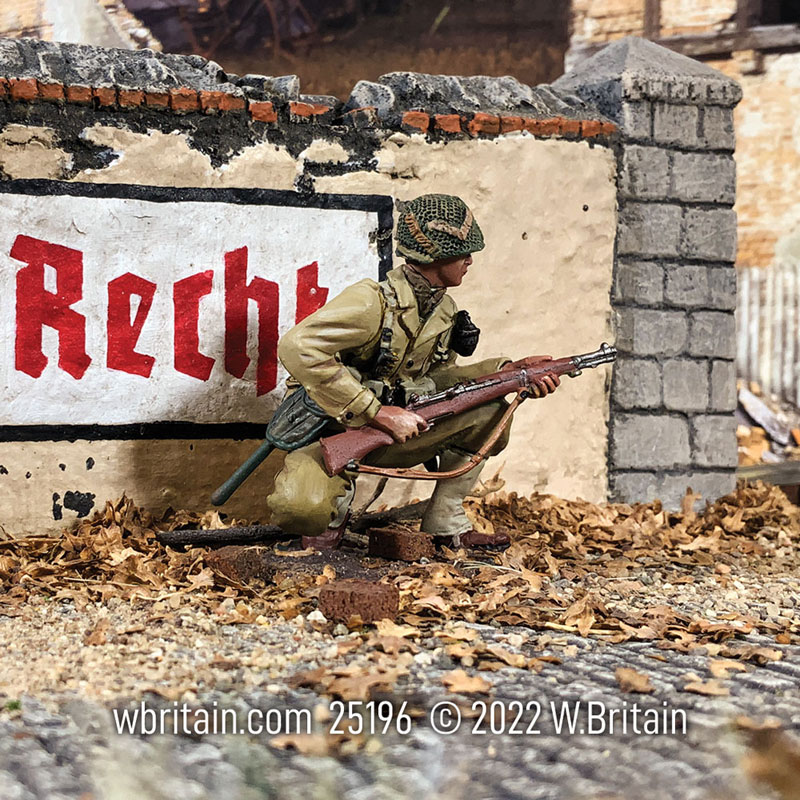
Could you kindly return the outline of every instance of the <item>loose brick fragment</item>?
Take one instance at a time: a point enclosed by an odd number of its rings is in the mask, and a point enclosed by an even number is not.
[[[428,131],[430,124],[430,116],[426,113],[419,111],[405,111],[402,116],[402,127],[415,131],[420,131],[424,133]]]
[[[50,101],[62,101],[65,97],[64,86],[59,83],[48,83],[38,82],[38,89],[39,95],[43,100]]]
[[[138,107],[144,104],[145,100],[145,92],[141,90],[132,90],[120,89],[118,95],[118,102],[121,107]]]
[[[171,108],[177,112],[191,112],[200,110],[200,100],[198,91],[192,89],[187,87],[180,87],[169,91]]]
[[[99,87],[93,89],[93,97],[97,100],[99,105],[105,107],[115,106],[117,102],[117,93],[116,88],[110,87]]]
[[[29,102],[35,100],[38,96],[38,83],[35,78],[11,78],[9,81],[10,94],[13,100]]]
[[[327,619],[345,622],[357,615],[365,622],[373,622],[384,618],[395,619],[399,608],[399,592],[396,586],[357,579],[346,579],[325,584],[319,591],[319,610]]]
[[[150,107],[161,108],[167,108],[169,105],[169,94],[166,92],[145,92],[145,104]]]
[[[91,87],[75,85],[65,87],[65,93],[67,102],[75,104],[90,104],[92,99],[92,91]]]
[[[505,133],[513,131],[521,131],[523,128],[523,118],[516,116],[502,116],[500,119],[500,132]]]
[[[253,120],[266,123],[273,123],[277,122],[277,113],[272,102],[268,101],[250,101],[249,106],[249,111]]]
[[[240,583],[247,583],[259,579],[267,583],[272,579],[275,568],[267,563],[265,557],[266,549],[258,546],[237,546],[231,545],[209,552],[204,558],[206,565],[233,581]]]
[[[439,114],[434,116],[434,126],[435,128],[447,133],[460,133],[462,129],[461,124],[462,121],[460,115],[454,114]]]
[[[291,101],[289,104],[290,115],[293,121],[298,122],[322,121],[322,119],[326,114],[332,115],[333,111],[333,107],[328,105],[304,102],[300,101]]]
[[[409,562],[415,562],[423,558],[430,558],[435,555],[435,551],[433,539],[430,535],[417,531],[394,526],[380,528],[376,528],[368,530],[369,538],[369,555],[390,560],[397,560]]]

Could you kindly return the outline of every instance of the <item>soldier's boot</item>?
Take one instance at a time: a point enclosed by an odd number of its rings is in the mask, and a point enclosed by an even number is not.
[[[337,516],[320,536],[302,536],[301,541],[304,548],[311,548],[322,550],[337,549],[340,545],[350,518],[350,509],[355,492],[355,482],[352,482],[345,495],[337,500]]]
[[[463,509],[463,500],[474,487],[485,465],[485,460],[460,477],[438,481],[421,522],[421,530],[433,536],[436,544],[455,548],[459,547],[504,550],[510,545],[510,539],[506,533],[485,534],[474,530]],[[440,471],[449,471],[465,464],[469,455],[453,450],[446,450],[440,455],[439,466]]]

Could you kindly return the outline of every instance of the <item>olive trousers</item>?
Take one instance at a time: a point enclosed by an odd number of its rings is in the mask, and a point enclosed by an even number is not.
[[[347,471],[332,477],[325,471],[320,444],[316,442],[287,454],[282,470],[277,474],[274,490],[267,500],[272,523],[295,535],[317,536],[342,515],[342,508],[352,498],[356,473]],[[405,442],[389,445],[372,452],[363,462],[367,464],[382,467],[414,467],[440,455],[441,470],[450,470],[466,462],[469,456],[482,447],[507,408],[506,401],[499,400],[437,422],[432,428]],[[433,535],[452,535],[471,529],[461,502],[474,486],[483,463],[462,476],[438,481],[422,523],[422,530]],[[508,426],[489,453],[495,455],[504,449],[508,440]]]

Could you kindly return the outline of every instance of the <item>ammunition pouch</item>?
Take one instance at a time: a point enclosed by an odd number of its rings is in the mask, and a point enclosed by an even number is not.
[[[277,448],[287,451],[292,451],[305,446],[319,439],[324,429],[332,420],[308,395],[304,388],[299,388],[284,398],[267,426],[266,439]]]

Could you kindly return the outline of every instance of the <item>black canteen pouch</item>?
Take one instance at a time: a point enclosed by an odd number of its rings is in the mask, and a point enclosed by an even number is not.
[[[266,437],[275,447],[290,452],[318,440],[325,428],[332,420],[308,395],[304,388],[299,388],[284,398],[267,426]]]
[[[480,330],[472,321],[468,312],[463,310],[457,312],[454,325],[452,329],[449,346],[457,355],[465,357],[471,356],[476,350],[480,334]]]

